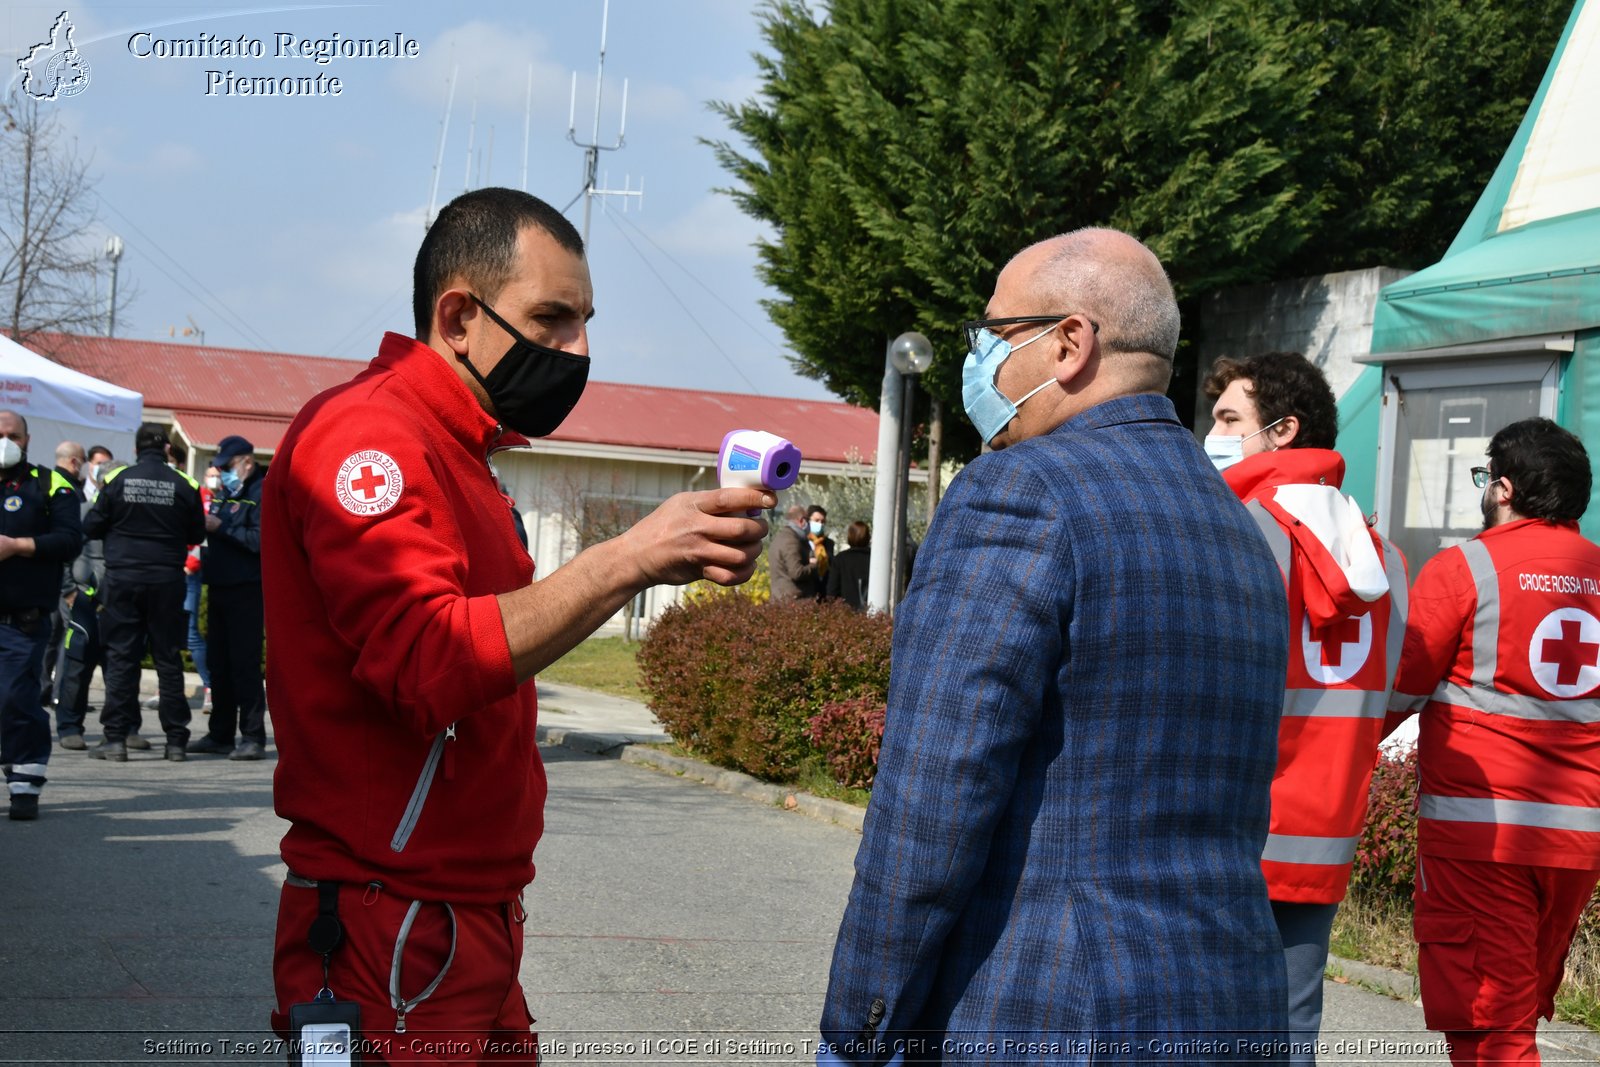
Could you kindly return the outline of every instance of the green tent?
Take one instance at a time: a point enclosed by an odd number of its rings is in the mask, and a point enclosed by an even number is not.
[[[1481,462],[1488,436],[1505,423],[1534,414],[1550,415],[1578,434],[1600,460],[1600,57],[1600,0],[1578,0],[1535,97],[1499,166],[1442,260],[1383,289],[1375,311],[1370,365],[1341,401],[1341,445],[1352,471],[1346,487],[1379,514],[1379,523],[1407,552],[1413,571],[1438,548],[1462,540],[1475,530],[1477,497],[1466,470]],[[1583,524],[1590,537],[1600,528],[1599,493]]]

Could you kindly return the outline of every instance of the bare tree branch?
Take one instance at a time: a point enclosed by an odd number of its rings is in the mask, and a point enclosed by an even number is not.
[[[38,102],[14,96],[0,103],[0,252],[0,320],[17,342],[36,344],[43,333],[103,333],[106,313],[105,301],[97,292],[103,251],[97,246],[94,185],[87,161],[79,157],[75,143],[65,140],[58,117]],[[131,285],[118,293],[119,315],[133,293]]]

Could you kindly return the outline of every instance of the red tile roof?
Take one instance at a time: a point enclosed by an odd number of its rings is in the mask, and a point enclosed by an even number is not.
[[[274,450],[294,413],[314,395],[350,379],[365,365],[357,361],[166,342],[69,335],[45,335],[33,348],[73,369],[142,393],[146,409],[171,409],[193,444],[210,448],[227,433],[241,433],[261,450]],[[877,448],[877,413],[840,402],[802,400],[591,381],[575,410],[550,439],[554,441],[715,454],[726,431],[741,428],[762,429],[791,439],[806,457],[819,461],[871,460]]]
[[[205,450],[215,450],[223,438],[232,435],[241,435],[259,451],[275,451],[292,420],[288,417],[253,417],[237,414],[221,414],[174,409],[174,421],[185,437],[194,447]]]

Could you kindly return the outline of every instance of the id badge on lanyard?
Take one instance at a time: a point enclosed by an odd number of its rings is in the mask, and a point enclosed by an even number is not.
[[[326,987],[313,1002],[291,1005],[289,1016],[290,1031],[289,1060],[291,1067],[357,1067],[362,1062],[359,1050],[360,1038],[360,1005],[353,1001],[335,1001]]]

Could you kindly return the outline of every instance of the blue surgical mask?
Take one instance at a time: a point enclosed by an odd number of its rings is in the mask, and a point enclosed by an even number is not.
[[[1217,471],[1223,471],[1243,460],[1243,446],[1244,442],[1278,425],[1284,419],[1280,419],[1247,436],[1207,434],[1204,445],[1204,449]]]
[[[964,409],[986,444],[1000,433],[1018,413],[1018,406],[1056,381],[1053,376],[1013,402],[1000,391],[996,383],[996,377],[1000,367],[1012,353],[1038,340],[1055,329],[1058,324],[1052,325],[1015,347],[986,328],[977,331],[977,346],[967,354],[962,367]]]
[[[814,535],[822,535],[824,528],[824,523],[817,521],[813,521],[809,523],[810,533]]]
[[[226,469],[219,472],[219,477],[223,486],[230,495],[238,493],[242,487],[242,481],[237,473],[231,469]]]

